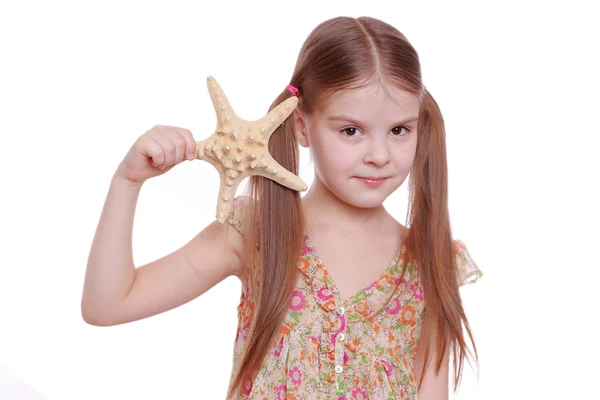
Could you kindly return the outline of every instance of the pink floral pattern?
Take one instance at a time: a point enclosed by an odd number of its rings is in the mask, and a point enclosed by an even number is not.
[[[338,290],[311,244],[309,236],[304,235],[305,245],[297,263],[298,277],[289,310],[269,351],[266,355],[260,370],[253,382],[244,382],[242,393],[229,399],[271,399],[302,400],[417,399],[417,386],[413,368],[424,311],[424,292],[416,266],[406,261],[406,247],[402,246],[381,277],[346,301],[342,301]],[[250,294],[244,284],[238,308],[238,329],[234,344],[232,377],[236,372],[246,344],[254,309]],[[453,240],[457,250],[458,277],[459,285],[475,282],[483,275],[471,257],[463,241]],[[244,204],[245,196],[235,198],[228,221],[243,235],[243,228],[237,211]]]
[[[306,300],[302,291],[298,290],[294,290],[291,302],[289,306],[290,310],[294,311],[298,311],[302,310],[305,306],[306,304]]]

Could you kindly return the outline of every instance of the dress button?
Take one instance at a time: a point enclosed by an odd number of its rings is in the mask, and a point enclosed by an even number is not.
[[[337,313],[340,315],[344,315],[345,311],[345,308],[344,307],[340,307],[337,309]]]
[[[335,372],[339,374],[340,373],[343,371],[343,366],[339,365],[336,365],[335,368]]]
[[[342,341],[346,340],[345,339],[345,334],[343,333],[341,333],[337,335],[337,340]]]

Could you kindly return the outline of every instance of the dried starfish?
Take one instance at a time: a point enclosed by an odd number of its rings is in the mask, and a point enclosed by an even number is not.
[[[253,175],[259,175],[265,177],[293,190],[302,191],[306,190],[307,186],[299,177],[282,167],[270,154],[268,150],[268,142],[271,135],[285,120],[294,110],[299,100],[294,96],[287,99],[272,110],[264,117],[255,121],[247,121],[236,115],[223,91],[215,79],[209,76],[207,83],[212,102],[217,115],[217,127],[215,131],[209,138],[196,143],[196,157],[212,164],[218,170],[220,177],[220,186],[216,218],[220,223],[224,223],[232,208],[232,202],[239,185],[244,178]]]

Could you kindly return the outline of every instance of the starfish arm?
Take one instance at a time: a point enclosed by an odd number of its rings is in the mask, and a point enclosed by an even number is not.
[[[264,170],[262,171],[257,171],[256,175],[257,174],[274,181],[290,189],[297,191],[303,191],[307,190],[307,186],[301,179],[287,171],[288,170],[283,170],[278,173],[274,174]]]
[[[272,180],[284,186],[297,191],[303,191],[307,190],[307,185],[298,177],[282,166],[274,159],[269,155],[265,155],[264,160],[262,160],[264,167],[258,168],[254,173]]]
[[[196,142],[196,158],[199,159],[203,159],[205,155],[205,152],[206,140],[204,140]]]
[[[205,155],[203,159],[201,160],[206,161],[213,165],[217,170],[220,173],[218,174],[222,174],[223,170],[223,168],[222,164],[213,158],[213,157]]]
[[[260,132],[265,140],[268,140],[274,131],[287,119],[297,106],[298,102],[298,98],[294,96],[287,99],[278,105],[265,116],[255,122],[256,125],[260,127]]]
[[[234,170],[225,168],[221,161],[210,154],[210,149],[208,152],[203,154],[203,156],[198,158],[211,164],[217,169],[220,177],[220,187],[217,208],[216,219],[221,223],[225,222],[232,208],[232,202],[237,189],[242,180],[248,175],[248,173],[244,174]]]
[[[233,201],[238,187],[245,176],[239,175],[233,179],[229,178],[225,172],[220,175],[220,187],[217,208],[216,218],[219,223],[224,223],[227,219],[232,209]]]
[[[229,102],[225,94],[220,86],[214,77],[209,76],[207,79],[207,84],[211,99],[216,113],[217,119],[217,129],[220,129],[230,121],[235,115]]]
[[[210,137],[207,139],[196,143],[196,158],[202,160],[207,161],[214,165],[220,172],[222,165],[219,161],[218,156],[221,152],[219,150],[214,144]]]

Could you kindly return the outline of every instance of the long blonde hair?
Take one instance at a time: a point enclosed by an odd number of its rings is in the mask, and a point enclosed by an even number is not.
[[[437,355],[436,369],[438,373],[448,348],[453,350],[455,391],[458,387],[468,347],[462,329],[463,323],[477,356],[477,351],[461,301],[448,210],[447,169],[444,120],[436,102],[423,86],[418,54],[403,34],[390,25],[374,18],[337,17],[319,24],[309,35],[301,49],[290,84],[299,89],[299,109],[309,116],[323,95],[337,90],[359,87],[381,76],[402,89],[420,96],[421,104],[419,113],[417,149],[409,181],[409,206],[407,212],[407,225],[410,229],[405,241],[408,258],[418,266],[425,293],[425,322],[437,336]],[[302,249],[305,226],[299,193],[260,176],[251,176],[246,195],[261,200],[252,202],[245,231],[246,247],[244,264],[250,269],[248,274],[250,291],[255,305],[251,329],[238,371],[232,383],[230,394],[240,390],[242,383],[255,376],[286,314],[297,277],[296,263]],[[289,117],[271,136],[268,149],[277,162],[298,176],[299,150],[294,131],[293,119]],[[285,89],[271,105],[270,110],[293,95]],[[426,351],[423,372],[429,363],[430,351],[430,338],[422,338]]]

